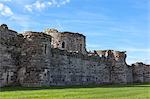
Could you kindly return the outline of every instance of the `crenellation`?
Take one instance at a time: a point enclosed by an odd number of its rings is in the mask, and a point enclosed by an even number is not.
[[[0,56],[1,54],[0,63],[0,87],[11,85],[18,85],[30,87],[43,86],[57,86],[76,85],[99,84],[124,84],[138,82],[150,82],[150,66],[142,63],[138,63],[131,65],[127,65],[126,60],[127,55],[125,51],[103,50],[96,50],[93,52],[86,52],[86,38],[83,34],[70,32],[60,32],[55,29],[47,29],[43,32],[38,32],[28,31],[22,34],[18,34],[18,33],[8,28],[7,25],[4,24],[0,26],[0,39],[1,37],[0,44]]]

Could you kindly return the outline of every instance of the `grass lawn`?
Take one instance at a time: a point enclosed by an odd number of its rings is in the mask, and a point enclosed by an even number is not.
[[[150,99],[150,84],[145,84],[139,85],[141,84],[137,84],[135,85],[109,85],[91,86],[81,86],[55,87],[47,87],[35,88],[17,87],[5,87],[1,88],[0,95],[0,99]]]

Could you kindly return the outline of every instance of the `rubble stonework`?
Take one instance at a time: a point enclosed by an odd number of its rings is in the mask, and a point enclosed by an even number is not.
[[[0,63],[0,87],[5,86],[19,85],[24,86],[45,86],[76,85],[99,84],[112,84],[117,83],[122,84],[138,82],[150,82],[150,66],[142,63],[137,63],[130,66],[126,64],[126,53],[124,52],[109,50],[100,50],[92,52],[86,52],[86,40],[84,35],[78,33],[66,32],[60,32],[54,29],[48,29],[44,32],[34,32],[30,31],[20,34],[14,31],[9,29],[4,23],[0,27],[0,56],[1,54]]]
[[[15,74],[16,70],[15,59],[13,58],[15,50],[15,38],[17,38],[17,32],[10,30],[9,31],[7,25],[3,25],[5,24],[1,25],[0,30],[0,84],[1,82],[0,86],[10,85],[11,84],[15,82],[16,76]]]
[[[133,68],[133,81],[136,82],[150,82],[150,65],[147,65],[140,62],[136,62],[138,63],[132,64]]]
[[[150,82],[150,65],[148,65],[144,64],[143,79],[143,82]]]
[[[23,44],[22,45],[21,54],[20,67],[18,71],[18,80],[21,85],[26,86],[37,86],[48,85],[49,83],[49,72],[51,61],[51,36],[45,34],[41,32],[27,32],[23,34],[24,38],[25,39]]]
[[[87,54],[86,47],[86,43],[85,45],[86,41],[85,42],[86,38],[84,35],[78,33],[66,32],[60,32],[55,29],[47,29],[46,28],[45,33],[52,36],[52,43],[51,43],[53,48],[58,48],[63,50],[67,50],[69,52],[80,52],[84,54]]]

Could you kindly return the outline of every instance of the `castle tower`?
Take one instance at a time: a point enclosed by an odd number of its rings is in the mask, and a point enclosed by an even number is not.
[[[18,79],[19,83],[23,86],[48,86],[49,84],[49,79],[51,59],[51,36],[48,35],[41,32],[30,32],[30,31],[23,34],[24,36],[25,41],[22,46],[21,57],[22,55],[20,70],[19,68],[18,75]]]
[[[13,31],[8,28],[6,24],[2,24],[0,27],[0,87],[9,85],[13,85],[15,83],[16,79],[16,66],[14,56],[15,58],[16,44],[15,40],[17,37],[17,32]]]
[[[78,33],[66,32],[59,32],[55,29],[48,29],[44,32],[47,34],[51,35],[52,37],[52,43],[51,43],[53,48],[58,48],[62,50],[67,50],[69,52],[79,52],[77,53],[87,54],[86,47],[86,37],[83,35]]]
[[[116,51],[112,52],[114,53],[115,60],[115,64],[113,65],[112,66],[111,75],[111,79],[112,83],[127,83],[127,65],[125,59],[126,61],[126,56],[125,52]]]

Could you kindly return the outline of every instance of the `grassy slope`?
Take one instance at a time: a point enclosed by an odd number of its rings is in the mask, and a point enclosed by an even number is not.
[[[34,88],[16,87],[7,87],[1,88],[0,97],[0,99],[150,99],[150,85],[146,84],[142,85],[112,85],[94,86],[81,86],[63,87],[50,87]]]

